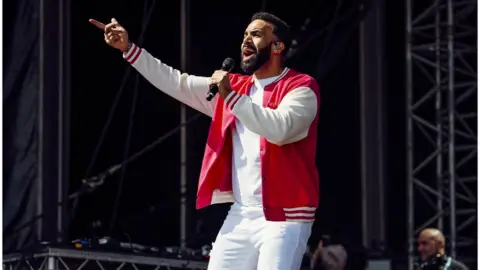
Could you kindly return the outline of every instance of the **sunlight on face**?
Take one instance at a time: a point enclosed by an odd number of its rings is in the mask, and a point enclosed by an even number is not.
[[[272,42],[274,38],[273,31],[273,26],[269,23],[262,20],[253,20],[249,25],[245,31],[243,40],[241,48],[241,67],[244,72],[248,73],[252,73],[258,69],[266,63],[270,59],[271,49]]]

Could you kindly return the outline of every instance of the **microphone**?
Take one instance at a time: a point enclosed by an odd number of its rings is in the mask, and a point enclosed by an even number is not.
[[[235,63],[233,59],[231,58],[227,58],[223,61],[222,65],[221,70],[224,71],[230,72],[233,68]],[[207,101],[211,101],[213,98],[218,92],[218,86],[216,85],[211,85],[210,88],[206,98]]]

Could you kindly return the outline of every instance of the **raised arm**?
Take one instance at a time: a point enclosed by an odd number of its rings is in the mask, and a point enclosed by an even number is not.
[[[129,50],[123,54],[124,58],[143,76],[153,85],[160,90],[183,103],[211,117],[218,97],[217,95],[211,102],[206,101],[206,96],[209,89],[209,78],[190,75],[181,72],[163,63],[158,59],[155,58],[145,50],[132,43]]]
[[[124,57],[135,69],[153,85],[160,90],[187,105],[211,117],[218,97],[213,98],[210,102],[206,101],[206,96],[209,89],[209,78],[189,75],[173,68],[163,63],[135,44],[129,41],[128,34],[126,30],[113,18],[110,23],[106,25],[94,19],[88,20],[98,28],[104,31],[104,39],[107,44],[123,52]]]

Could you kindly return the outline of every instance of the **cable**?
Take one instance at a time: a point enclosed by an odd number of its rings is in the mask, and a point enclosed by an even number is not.
[[[178,132],[179,132],[182,127],[187,126],[192,122],[198,119],[198,118],[203,115],[201,113],[197,113],[197,114],[189,119],[184,123],[179,125],[148,145],[141,150],[137,152],[121,163],[112,166],[103,173],[99,175],[104,174],[108,176],[114,173],[124,165],[130,163],[134,161],[147,152],[151,150],[156,146],[174,134]]]
[[[132,68],[131,66],[128,66],[124,76],[123,80],[112,105],[109,111],[108,117],[94,151],[92,155],[92,158],[87,168],[86,172],[86,176],[90,175],[97,158],[99,152],[104,140],[109,127],[112,121],[113,115],[115,111],[126,84],[128,78],[131,72]],[[142,25],[142,29],[138,41],[139,46],[143,45],[143,38],[149,22],[153,13],[154,7],[156,1],[152,1],[152,3],[148,14],[145,18]]]
[[[337,39],[335,46],[330,47],[328,53],[324,54],[327,56],[321,61],[319,63],[311,75],[320,80],[322,80],[327,76],[327,72],[331,71],[336,62],[335,60],[345,47],[347,45],[348,41],[355,32],[357,28],[359,23],[365,18],[365,16],[370,9],[370,5],[366,4],[362,5],[358,12],[351,23],[343,22],[342,30],[336,31],[336,33],[342,33]]]
[[[325,40],[326,40],[320,57],[320,62],[323,62],[328,46],[332,38],[334,32],[335,26],[335,24],[330,31]],[[332,21],[335,22],[341,7],[343,3],[343,0],[337,0],[337,5],[333,16]]]
[[[135,89],[133,95],[132,103],[130,111],[129,119],[129,123],[127,131],[127,135],[125,143],[125,147],[122,164],[122,168],[120,174],[120,179],[119,184],[117,188],[116,196],[114,204],[113,212],[110,223],[110,227],[109,231],[108,236],[112,237],[112,235],[117,215],[118,209],[120,203],[120,199],[123,189],[124,182],[126,171],[127,165],[123,162],[127,159],[131,144],[131,137],[133,132],[134,118],[135,113],[136,109],[136,105],[138,96],[139,76],[137,73],[135,84]],[[147,1],[144,2],[147,3]]]
[[[128,154],[130,149],[131,143],[131,138],[133,130],[134,120],[138,96],[138,91],[140,80],[140,75],[137,73],[135,77],[135,84],[132,102],[130,110],[129,123],[127,131],[127,135],[125,143],[125,148],[123,158],[121,165],[120,180],[117,189],[113,212],[110,223],[110,227],[108,235],[112,238],[113,231],[116,221],[118,210],[120,203],[120,198],[123,192],[123,187],[125,179],[126,171],[127,166],[126,166],[125,162],[128,158]],[[147,16],[149,11],[148,6],[148,1],[144,1],[144,6],[143,17]],[[141,33],[144,33],[147,26],[144,21],[142,26]],[[150,4],[150,11],[154,9],[155,1],[152,1],[152,4]],[[143,35],[140,36],[139,43],[143,41]]]
[[[297,59],[313,41],[322,36],[323,34],[331,29],[341,22],[356,14],[357,10],[357,6],[353,8],[348,12],[336,20],[331,22],[324,28],[320,31],[314,34],[310,35],[310,37],[293,51],[289,56],[290,60],[292,61],[295,59]]]
[[[93,153],[89,164],[86,171],[85,176],[91,175],[91,172],[96,161],[98,157],[99,153],[107,132],[111,124],[113,117],[115,111],[126,84],[131,72],[132,68],[131,66],[128,66],[124,76],[121,84],[114,99],[114,101],[109,111],[107,119]],[[143,38],[147,27],[153,12],[156,1],[152,1],[150,9],[142,24],[141,32],[139,36],[138,43],[141,46],[143,43]],[[71,218],[73,218],[76,212],[80,197],[77,197],[72,204],[72,208],[71,212],[72,214]],[[147,0],[145,3],[144,14],[147,14],[146,10]]]
[[[104,180],[109,176],[113,174],[123,167],[121,165],[125,165],[134,161],[149,151],[169,138],[174,134],[180,131],[181,128],[188,125],[202,116],[201,112],[197,114],[189,119],[183,124],[179,125],[162,136],[149,144],[142,149],[120,163],[112,166],[103,172],[93,177],[87,178],[82,180],[83,184],[81,188],[75,192],[69,195],[65,200],[58,202],[57,206],[61,206],[68,203],[70,200],[74,200],[86,193],[93,190],[104,183]],[[29,220],[11,231],[4,231],[4,239],[15,236],[18,233],[24,229],[31,226],[39,219],[43,218],[45,214],[41,213]]]
[[[144,148],[129,158],[125,159],[122,163],[111,167],[107,170],[97,176],[89,178],[85,177],[82,187],[77,191],[73,193],[67,198],[57,203],[59,207],[66,204],[71,200],[73,200],[72,215],[73,216],[80,197],[87,192],[103,184],[105,178],[124,166],[123,165],[133,161],[162,142],[169,137],[180,130],[182,124],[148,145]],[[90,175],[92,169],[98,156],[99,151],[105,138],[106,133],[111,123],[114,113],[124,89],[131,70],[131,66],[129,66],[126,71],[123,80],[112,105],[109,111],[109,115],[108,116],[100,137],[92,156],[91,162],[87,168],[86,176]],[[40,213],[34,217],[29,221],[26,222],[9,232],[9,231],[4,232],[4,236],[5,238],[14,236],[24,229],[33,225],[38,220],[44,218],[44,214]],[[153,0],[148,14],[144,20],[139,38],[139,45],[143,45],[143,38],[154,9],[155,2]],[[200,114],[198,114],[187,121],[184,125],[186,125],[199,118]]]
[[[87,176],[91,174],[91,170],[92,170],[98,156],[99,151],[102,145],[109,127],[112,121],[113,116],[116,108],[120,99],[121,94],[122,94],[131,71],[130,65],[127,69],[123,78],[123,80],[112,105],[109,111],[109,113],[105,124],[103,128],[98,142],[97,143],[86,171],[85,176]]]

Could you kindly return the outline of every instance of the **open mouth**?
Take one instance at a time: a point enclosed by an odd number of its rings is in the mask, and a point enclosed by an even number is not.
[[[247,60],[251,58],[251,57],[255,55],[256,51],[254,48],[247,46],[245,46],[242,51],[243,56],[243,60]]]

